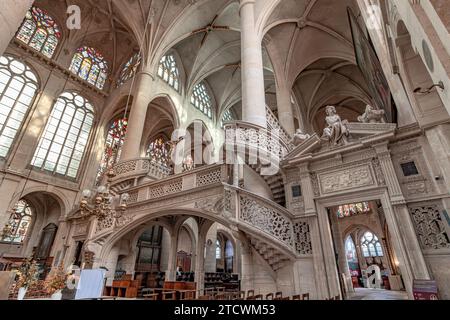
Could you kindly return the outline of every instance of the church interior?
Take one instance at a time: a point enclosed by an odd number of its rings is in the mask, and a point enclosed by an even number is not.
[[[47,299],[78,299],[70,285],[80,275],[102,275],[99,297],[106,299],[187,300],[450,300],[450,3],[445,0],[75,0],[4,0],[0,1],[0,269],[0,300]]]

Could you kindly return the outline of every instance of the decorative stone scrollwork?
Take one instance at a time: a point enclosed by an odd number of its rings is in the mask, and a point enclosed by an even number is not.
[[[256,228],[257,228],[273,236],[282,242],[290,246],[293,246],[292,231],[292,223],[285,217],[273,209],[267,207],[255,200],[245,195],[240,195],[240,204],[241,208],[240,213],[240,219]]]
[[[118,228],[121,228],[129,224],[134,220],[134,216],[132,216],[124,215],[124,216],[117,218],[115,226]]]
[[[206,211],[211,212],[215,214],[219,214],[223,209],[223,203],[222,199],[214,198],[216,199],[208,199],[200,200],[195,202],[194,208],[199,209]]]
[[[358,121],[362,123],[385,123],[385,119],[384,118],[385,114],[385,110],[378,110],[373,107],[369,105],[367,105],[364,114],[358,117]]]
[[[294,224],[295,246],[296,252],[299,254],[307,255],[312,254],[312,246],[310,232],[309,224],[306,222],[298,222]]]
[[[160,185],[150,188],[149,193],[149,199],[153,199],[163,197],[167,195],[174,194],[182,191],[182,185],[183,187],[182,179],[176,179],[178,180],[166,182],[168,183],[161,185]]]
[[[436,205],[431,204],[417,207],[410,207],[409,209],[413,219],[418,237],[424,249],[446,249],[450,248],[450,240],[441,217],[439,207]]]
[[[310,174],[313,190],[314,196],[316,197],[320,197],[320,188],[317,174],[316,173],[312,173]]]
[[[99,219],[96,228],[96,233],[99,233],[105,230],[112,228],[114,226],[115,218],[111,215],[109,215],[100,221]]]
[[[133,192],[129,193],[129,197],[128,204],[130,204],[138,202],[138,195],[139,195],[138,191]]]
[[[137,161],[135,160],[131,161],[125,162],[119,164],[114,167],[115,174],[118,175],[122,175],[131,172],[135,171],[137,167]]]
[[[332,193],[359,187],[370,186],[374,184],[373,178],[370,169],[368,165],[353,167],[348,169],[333,173],[325,174],[320,177],[321,189],[324,194]]]

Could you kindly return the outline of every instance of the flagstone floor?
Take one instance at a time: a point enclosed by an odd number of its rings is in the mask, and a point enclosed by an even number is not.
[[[406,292],[402,291],[394,291],[374,289],[359,288],[355,289],[355,293],[351,293],[348,300],[408,300],[408,296]]]

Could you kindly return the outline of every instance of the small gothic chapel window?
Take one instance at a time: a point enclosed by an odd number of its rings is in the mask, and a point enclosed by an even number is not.
[[[158,72],[158,76],[162,79],[178,92],[180,88],[179,70],[177,66],[176,61],[173,55],[169,54],[162,57],[159,64]]]
[[[170,165],[170,158],[169,149],[164,139],[160,137],[151,142],[147,151],[147,157],[149,157],[153,163],[164,166],[168,168]]]
[[[383,252],[381,244],[377,236],[370,232],[366,232],[361,239],[361,246],[362,252],[364,257],[381,257],[383,256]]]
[[[101,163],[98,171],[97,178],[97,184],[107,170],[113,166],[120,160],[121,152],[125,137],[127,129],[128,124],[128,120],[124,117],[120,117],[112,122],[109,129],[106,141],[106,143]]]
[[[59,41],[61,37],[61,33],[59,28],[55,21],[43,10],[33,6],[27,13],[25,19],[16,36],[17,39],[28,45],[35,50],[42,53],[48,58],[52,58],[54,54]]]
[[[11,57],[1,55],[0,60],[0,157],[6,157],[28,112],[37,91],[38,85],[38,81],[36,76],[28,66],[17,60]]]
[[[70,67],[70,71],[77,75],[82,79],[95,86],[100,89],[103,89],[107,79],[108,69],[107,63],[102,55],[94,49],[89,47],[80,47],[77,51],[73,57],[72,62]]]
[[[2,242],[23,243],[28,233],[29,229],[31,225],[33,213],[31,208],[29,204],[24,200],[20,200],[15,206],[12,214],[5,228],[7,232],[1,239]]]
[[[204,83],[198,83],[194,88],[191,98],[191,104],[193,105],[199,110],[210,118],[212,118],[212,100]]]
[[[133,78],[137,71],[141,63],[141,56],[139,53],[135,53],[128,61],[125,65],[124,65],[119,78],[117,82],[117,87],[119,87],[125,83],[130,79]]]
[[[76,93],[70,92],[64,92],[57,100],[51,114],[32,161],[33,166],[40,169],[72,178],[76,178],[85,150],[87,146],[89,137],[94,121],[94,110],[92,105],[85,99]]]
[[[221,122],[221,127],[223,128],[225,123],[227,122],[231,122],[231,121],[235,120],[233,114],[230,109],[229,109],[224,112]]]
[[[370,212],[370,206],[368,202],[363,202],[361,203],[351,204],[347,205],[339,206],[337,213],[338,218],[343,218],[350,217],[355,215],[364,214]]]

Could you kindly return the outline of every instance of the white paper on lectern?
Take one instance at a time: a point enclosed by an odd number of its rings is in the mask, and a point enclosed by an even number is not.
[[[103,293],[106,270],[102,269],[97,269],[93,270],[82,270],[81,273],[78,288],[76,293],[75,300],[86,299],[96,299],[102,297]]]

